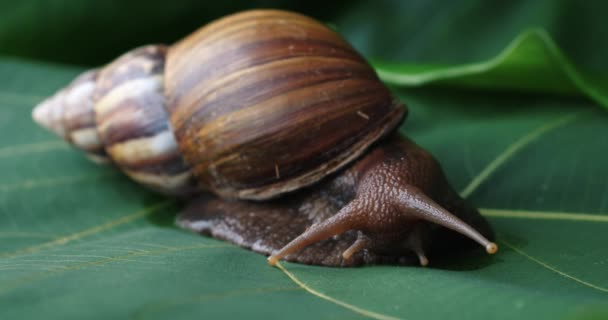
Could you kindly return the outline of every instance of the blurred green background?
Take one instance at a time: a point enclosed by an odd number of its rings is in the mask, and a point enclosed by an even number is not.
[[[608,5],[605,1],[544,0],[530,1],[486,1],[478,0],[444,1],[413,0],[407,1],[324,1],[320,0],[300,1],[279,1],[267,0],[245,1],[203,1],[193,0],[171,1],[129,1],[107,0],[91,1],[55,0],[26,0],[22,1],[1,1],[0,6],[0,54],[77,65],[96,65],[104,63],[131,48],[148,43],[171,43],[215,18],[247,8],[280,8],[298,11],[333,25],[366,57],[400,62],[446,64],[475,61],[494,55],[519,33],[532,27],[540,27],[546,29],[568,56],[580,67],[590,72],[599,73],[608,71],[608,27],[605,22]]]

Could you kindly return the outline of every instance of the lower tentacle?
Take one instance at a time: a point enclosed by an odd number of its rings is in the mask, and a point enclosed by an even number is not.
[[[362,216],[361,208],[355,200],[342,209],[336,214],[329,218],[308,228],[307,230],[277,252],[268,257],[268,264],[275,265],[280,259],[309,245],[326,239],[333,236],[342,234],[347,231],[360,228],[359,224]]]
[[[370,238],[361,232],[359,232],[357,238],[357,240],[347,249],[342,253],[342,257],[344,261],[349,261],[352,256],[356,253],[364,249],[369,247],[371,242]]]

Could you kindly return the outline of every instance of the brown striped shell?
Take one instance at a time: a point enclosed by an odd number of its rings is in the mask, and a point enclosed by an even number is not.
[[[156,190],[171,194],[187,194],[194,189],[195,183],[189,168],[181,157],[168,120],[168,115],[165,109],[165,98],[163,92],[163,71],[165,63],[166,47],[161,45],[152,45],[136,49],[120,57],[100,71],[97,80],[97,85],[94,95],[97,131],[107,153],[123,172],[136,181]]]
[[[91,160],[98,163],[107,163],[109,160],[105,153],[104,147],[97,133],[95,120],[93,96],[95,90],[98,70],[92,70],[84,73],[79,76],[64,89],[40,104],[34,109],[33,118],[39,123],[53,132],[66,140],[76,147],[84,151]]]
[[[132,179],[150,188],[166,194],[175,195],[188,195],[194,191],[196,185],[189,168],[181,157],[168,121],[168,115],[164,107],[163,80],[163,71],[167,47],[160,45],[151,45],[132,50],[101,69],[85,73],[64,89],[35,108],[33,116],[36,121],[71,142],[74,146],[83,150],[94,160],[110,160]]]
[[[171,116],[171,123],[183,155],[202,185],[223,197],[264,199],[308,185],[341,168],[363,153],[369,146],[396,126],[403,117],[404,109],[391,95],[364,59],[342,38],[326,26],[310,18],[294,13],[272,10],[255,10],[226,17],[209,24],[170,48],[165,69],[165,91]]]
[[[122,56],[103,68],[83,74],[67,87],[39,105],[34,111],[35,120],[99,160],[110,158],[121,170],[138,182],[167,194],[188,195],[197,187],[211,191],[223,197],[249,199],[265,199],[312,184],[349,163],[362,154],[376,141],[395,128],[404,116],[405,108],[392,97],[389,91],[379,80],[374,71],[352,47],[331,29],[312,19],[295,13],[273,10],[253,10],[226,17],[209,24],[168,49],[161,45],[138,48]]]

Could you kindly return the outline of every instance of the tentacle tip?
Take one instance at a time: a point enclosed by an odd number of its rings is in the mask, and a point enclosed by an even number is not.
[[[419,256],[419,260],[420,266],[425,267],[427,267],[429,263],[429,260],[424,256],[420,257]]]
[[[491,242],[489,242],[485,247],[488,254],[494,254],[498,251],[498,247],[495,243]]]
[[[352,254],[350,254],[345,251],[345,252],[342,253],[342,259],[346,261],[350,259],[351,255]]]
[[[357,251],[351,250],[347,250],[342,253],[342,257],[343,261],[348,262],[356,252]]]
[[[276,263],[277,265],[279,259],[274,255],[272,255],[267,258],[268,265],[269,264],[271,266],[276,266]]]

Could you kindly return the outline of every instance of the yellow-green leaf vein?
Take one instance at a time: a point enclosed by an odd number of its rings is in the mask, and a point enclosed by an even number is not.
[[[101,232],[109,230],[118,226],[123,225],[144,217],[156,211],[166,207],[173,203],[172,201],[163,201],[152,205],[148,206],[141,210],[136,212],[107,222],[81,231],[57,238],[51,241],[36,245],[23,248],[12,252],[0,254],[0,258],[5,258],[3,259],[11,258],[22,255],[35,253],[47,249],[67,244],[67,243],[81,239]]]

